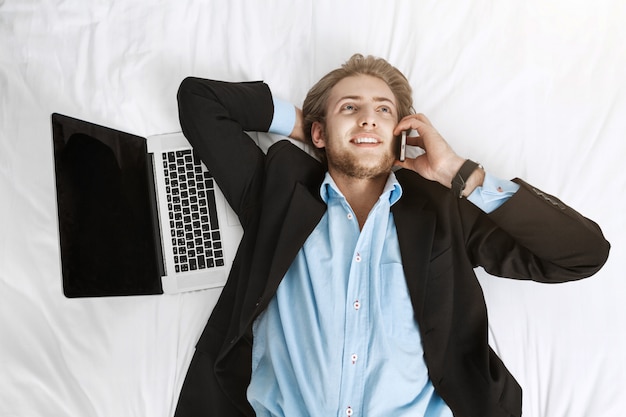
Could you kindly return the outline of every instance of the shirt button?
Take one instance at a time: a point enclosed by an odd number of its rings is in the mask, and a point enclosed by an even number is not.
[[[361,258],[360,254],[357,254],[355,258],[356,263],[357,262],[361,262],[362,258]]]
[[[347,407],[346,411],[346,415],[348,416],[352,416],[353,415],[353,411],[351,407]]]
[[[357,358],[358,360],[358,355],[356,354],[352,354],[351,357],[352,363],[353,365],[356,364]]]
[[[359,301],[357,299],[353,304],[353,306],[355,310],[359,310],[361,305]]]
[[[352,213],[348,213],[347,215],[347,219],[350,220],[354,219],[353,218],[353,214]]]

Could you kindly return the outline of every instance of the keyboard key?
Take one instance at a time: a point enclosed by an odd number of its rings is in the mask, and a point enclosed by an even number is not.
[[[218,229],[219,225],[215,200],[214,181],[207,169],[189,149],[173,152],[168,152],[164,160],[164,170],[167,170],[166,176],[169,186],[166,191],[171,202],[168,206],[173,248],[175,252],[175,266],[177,271],[184,271],[209,268],[224,265],[221,237]]]

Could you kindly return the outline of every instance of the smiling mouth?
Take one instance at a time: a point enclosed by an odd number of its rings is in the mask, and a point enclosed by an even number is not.
[[[378,144],[379,142],[377,139],[368,137],[359,137],[361,138],[357,138],[352,141],[355,144]]]

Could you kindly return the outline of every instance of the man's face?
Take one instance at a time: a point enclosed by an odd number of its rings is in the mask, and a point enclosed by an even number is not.
[[[329,172],[333,174],[340,174],[356,178],[375,178],[388,175],[396,159],[393,132],[398,120],[395,96],[384,81],[376,77],[365,75],[359,75],[342,79],[332,88],[327,103],[325,125],[315,122],[312,129],[313,142],[316,147],[326,149]]]

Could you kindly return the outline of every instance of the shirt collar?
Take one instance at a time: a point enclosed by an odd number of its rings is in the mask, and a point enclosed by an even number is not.
[[[402,195],[402,188],[394,173],[390,172],[389,176],[379,199],[388,198],[390,206],[396,203]],[[320,190],[320,196],[327,205],[330,198],[335,197],[345,198],[332,178],[330,174],[326,172],[324,180],[321,185]]]

